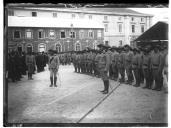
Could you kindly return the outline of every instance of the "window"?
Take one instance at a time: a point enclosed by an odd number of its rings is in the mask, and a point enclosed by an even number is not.
[[[98,38],[102,37],[102,32],[103,31],[99,30],[97,32],[97,37],[100,37]]]
[[[93,31],[90,30],[88,33],[88,37],[91,38],[93,38]]]
[[[8,10],[8,16],[14,16],[14,10]]]
[[[50,38],[55,38],[55,31],[54,30],[50,30],[49,35]]]
[[[118,24],[118,28],[119,32],[122,32],[122,24],[120,24],[122,23]]]
[[[38,33],[38,37],[39,39],[44,38],[44,34],[43,30],[39,30]]]
[[[18,38],[17,39],[21,38],[21,35],[20,31],[16,30],[14,32],[14,38]]]
[[[106,42],[105,40],[105,45],[109,45],[107,40]]]
[[[81,46],[80,43],[77,43],[76,46],[76,51],[80,51],[81,50]]]
[[[119,42],[119,46],[122,46],[123,44],[121,39]]]
[[[141,33],[145,32],[144,31],[144,25],[141,25]]]
[[[80,37],[81,39],[84,38],[84,31],[82,31],[84,30],[80,31]]]
[[[135,33],[135,25],[132,25],[132,33]]]
[[[70,34],[70,38],[75,38],[76,37],[75,32],[71,32]]]
[[[105,30],[105,32],[108,32],[108,24],[104,24]]]
[[[82,18],[80,19],[84,18],[84,13],[80,13],[79,16],[79,18]]]
[[[104,16],[104,20],[108,20],[108,16]]]
[[[26,30],[26,37],[27,39],[31,39],[32,37],[32,31],[30,30]]]
[[[65,38],[65,32],[63,31],[61,31],[61,38]]]
[[[92,15],[89,15],[89,19],[92,19]]]
[[[46,48],[46,45],[44,44],[40,44],[38,48],[39,50],[39,52],[45,52]]]
[[[134,21],[134,17],[131,17],[131,21]]]
[[[119,22],[121,19],[122,21],[122,17],[118,17]]]
[[[141,18],[141,22],[144,22],[144,18]]]
[[[57,52],[61,52],[62,50],[62,49],[60,44],[56,44],[56,48]]]
[[[72,14],[72,18],[74,19],[75,18],[75,14]]]
[[[37,17],[37,12],[32,12],[32,17]]]
[[[57,18],[55,17],[57,17],[57,13],[54,12],[53,15],[53,17]]]

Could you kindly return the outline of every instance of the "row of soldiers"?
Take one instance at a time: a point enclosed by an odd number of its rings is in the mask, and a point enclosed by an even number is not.
[[[26,75],[26,71],[28,71],[28,67],[26,62],[26,58],[27,54],[25,52],[11,51],[12,52],[8,53],[7,63],[7,67],[6,67],[8,72],[8,76],[6,76],[14,82],[18,80],[19,82],[22,77],[22,75]],[[45,53],[44,52],[40,53],[32,53],[34,52],[30,53],[34,56],[35,60],[34,72],[32,73],[35,73],[36,69],[37,66],[37,72],[45,71],[44,70],[44,68],[48,62],[48,55]]]
[[[90,49],[82,51],[77,52],[73,54],[73,63],[75,70],[75,72],[84,73],[92,75],[99,77],[104,77],[104,73],[101,72],[101,65],[106,65],[104,66],[103,66],[107,72],[108,77],[104,81],[108,81],[109,77],[110,78],[116,81],[119,80],[122,84],[123,82],[130,85],[134,82],[134,77],[136,82],[133,86],[138,87],[140,86],[140,83],[144,83],[144,79],[145,81],[145,86],[142,88],[147,88],[157,90],[161,90],[163,85],[163,72],[168,78],[168,74],[167,65],[168,65],[167,58],[168,51],[167,49],[167,45],[154,45],[150,44],[143,47],[135,48],[132,49],[129,45],[126,45],[122,47],[111,47],[100,44],[99,46],[100,50],[92,50]],[[152,87],[153,83],[154,82],[155,82],[155,86],[154,88]],[[108,86],[108,82],[106,82],[106,86]],[[106,89],[106,94],[108,91],[108,89]],[[120,80],[119,78],[120,75]]]
[[[64,65],[70,65],[72,62],[72,53],[68,52],[69,53],[65,52],[66,53],[60,52],[62,53],[58,53],[58,56],[61,64]]]

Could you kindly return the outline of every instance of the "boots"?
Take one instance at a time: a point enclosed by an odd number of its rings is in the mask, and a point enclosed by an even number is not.
[[[104,90],[103,94],[107,94],[108,92],[109,84],[109,80],[106,80],[105,83],[105,92]]]
[[[53,77],[50,77],[51,84],[50,87],[54,86],[53,85]]]
[[[33,80],[32,75],[30,72],[30,79]]]
[[[57,79],[57,77],[54,77],[54,86],[57,87],[56,83]]]
[[[103,81],[104,85],[104,89],[101,91],[99,92],[104,92],[106,87],[105,88],[105,84],[106,86],[105,81]]]

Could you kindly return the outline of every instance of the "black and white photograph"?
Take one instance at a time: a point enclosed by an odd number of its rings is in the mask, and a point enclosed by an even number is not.
[[[160,5],[152,6],[148,5],[138,6],[110,6],[99,4],[46,4],[40,5],[23,3],[19,4],[12,3],[4,6],[4,74],[4,99],[3,106],[4,120],[3,122],[4,126],[102,126],[160,126],[168,126],[168,36],[169,10],[168,5]]]

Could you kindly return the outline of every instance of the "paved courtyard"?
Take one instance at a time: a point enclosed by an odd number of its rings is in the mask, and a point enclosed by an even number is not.
[[[8,87],[8,122],[11,123],[75,123],[83,116],[93,107],[106,96],[99,92],[103,89],[103,83],[100,78],[98,78],[82,74],[75,73],[72,65],[68,66],[60,66],[58,78],[58,87],[49,87],[50,83],[49,78],[49,73],[47,69],[43,72],[37,73],[33,76],[34,80],[27,80],[26,76],[20,81],[15,83],[9,82]],[[156,91],[134,87],[129,85],[121,84],[114,92],[95,109],[83,119],[80,123],[167,123],[167,101],[168,95],[162,91]],[[110,83],[112,88],[116,87],[118,83],[111,80]]]

